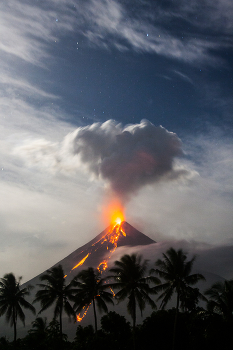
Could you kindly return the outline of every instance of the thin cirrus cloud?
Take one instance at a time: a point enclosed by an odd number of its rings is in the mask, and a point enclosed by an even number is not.
[[[194,83],[192,79],[188,76],[185,74],[179,71],[175,70],[172,72],[177,75],[183,80],[190,83],[190,84],[194,85]]]
[[[219,2],[211,3],[206,2],[206,6],[199,8],[198,3],[196,6],[184,4],[182,1],[178,4],[179,12],[171,7],[169,10],[162,9],[155,5],[151,12],[150,6],[144,8],[144,10],[133,15],[130,10],[120,2],[109,0],[101,1],[89,1],[82,9],[80,13],[88,24],[88,30],[83,29],[83,33],[94,45],[106,47],[114,46],[121,50],[126,50],[130,47],[137,51],[146,52],[153,52],[159,55],[194,64],[201,62],[207,64],[219,64],[220,60],[211,55],[211,50],[222,48],[230,45],[227,39],[219,38],[214,35],[215,31],[213,28],[213,19],[216,19],[218,29],[223,29],[223,24],[226,19],[229,29],[231,28],[229,15],[227,6],[222,9]],[[190,34],[185,36],[175,29],[179,20],[186,21]],[[191,34],[198,28],[211,28],[211,32],[208,38],[199,31],[199,34]],[[217,9],[221,9],[220,14]],[[176,21],[173,26],[172,21]],[[226,34],[223,30],[222,35]]]
[[[232,32],[231,20],[232,6],[229,2],[205,2],[205,6],[200,7],[198,3],[187,4],[180,0],[175,9],[170,3],[170,8],[163,8],[155,2],[153,6],[149,3],[132,13],[130,3],[126,5],[120,1],[106,0],[95,1],[91,0],[81,4],[75,1],[71,4],[61,1],[50,1],[45,4],[31,4],[26,0],[20,3],[16,2],[5,4],[2,11],[0,28],[2,35],[0,49],[7,54],[18,57],[28,62],[41,65],[43,60],[49,57],[48,45],[71,32],[83,35],[94,45],[109,48],[114,47],[121,51],[131,49],[141,52],[149,52],[177,60],[193,64],[202,63],[214,65],[221,63],[219,59],[212,55],[211,50],[227,47],[231,45],[228,37],[222,37]],[[185,21],[188,28],[185,36],[177,29],[179,20]]]
[[[0,32],[2,33],[1,37],[0,50],[8,56],[6,57],[16,58],[16,57],[28,62],[38,65],[42,65],[42,59],[49,58],[48,49],[47,45],[53,41],[58,40],[56,34],[59,31],[63,31],[67,32],[72,30],[72,26],[66,14],[61,12],[60,16],[59,28],[56,21],[56,8],[48,9],[34,5],[33,6],[26,1],[20,2],[14,1],[10,3],[5,3],[2,7],[0,21]]]

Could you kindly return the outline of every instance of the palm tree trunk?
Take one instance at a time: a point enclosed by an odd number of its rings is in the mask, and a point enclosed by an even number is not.
[[[133,316],[133,349],[135,350],[136,348],[135,332],[136,326],[136,305],[135,296],[134,298],[134,302],[133,313],[132,318]]]
[[[134,315],[133,320],[133,349],[135,350],[136,348],[135,332],[136,326],[136,319]]]
[[[94,314],[95,328],[95,334],[97,331],[97,318],[96,314],[95,301],[93,297],[93,306]]]
[[[60,326],[60,337],[62,342],[62,336],[63,332],[62,325],[62,310],[63,312],[62,307],[61,305],[59,318]]]
[[[14,344],[16,344],[17,336],[16,321],[16,315],[15,308],[13,305],[13,319],[14,333]]]
[[[177,323],[178,318],[179,306],[179,298],[180,292],[178,288],[177,293],[177,297],[176,310],[174,324],[173,335],[172,350],[176,349],[175,348],[176,333]]]

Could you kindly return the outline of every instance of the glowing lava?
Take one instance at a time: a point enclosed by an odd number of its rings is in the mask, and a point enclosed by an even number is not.
[[[72,268],[72,270],[73,270],[79,266],[81,266],[85,261],[89,255],[89,252],[79,263]]]
[[[122,226],[122,223],[120,219],[112,225],[111,224],[110,228],[105,235],[98,240],[98,241],[93,244],[91,249],[72,269],[73,270],[78,267],[82,265],[91,254],[91,253],[96,251],[103,245],[105,246],[107,251],[109,251],[110,255],[102,261],[101,261],[97,267],[97,268],[101,273],[105,270],[107,269],[108,265],[107,266],[108,261],[110,258],[112,253],[116,250],[118,242],[120,236],[126,236],[126,234]]]
[[[82,315],[82,317],[80,312],[77,316],[76,314],[76,317],[77,321],[79,322],[83,321],[82,320],[86,315],[89,308],[91,304],[91,302],[87,307],[85,306],[84,305],[83,310],[84,310]]]
[[[91,248],[86,249],[81,253],[83,256],[81,260],[73,267],[71,271],[82,265],[89,258],[92,253],[97,251],[101,248],[101,255],[104,248],[109,253],[107,257],[105,255],[105,259],[98,264],[97,269],[99,273],[103,273],[108,267],[108,262],[112,254],[116,249],[118,245],[119,238],[122,236],[127,236],[123,228],[124,216],[123,212],[123,208],[119,201],[115,200],[111,202],[111,203],[104,211],[104,215],[105,219],[108,218],[108,223],[110,218],[111,225],[108,230],[99,240],[92,244]],[[81,313],[77,315],[77,321],[80,322],[85,316],[88,310],[90,305],[86,305]],[[112,292],[114,296],[114,292],[112,291]]]
[[[84,262],[93,251],[95,252],[96,251],[100,248],[104,246],[109,253],[109,255],[102,261],[101,261],[97,267],[98,271],[101,273],[107,269],[108,265],[108,260],[110,259],[111,255],[116,249],[118,245],[118,241],[121,236],[126,236],[126,234],[122,226],[122,221],[119,217],[117,219],[113,225],[111,225],[109,229],[105,235],[101,237],[98,241],[93,244],[91,249],[88,253],[78,264],[74,266],[72,270],[79,266],[83,264]],[[77,321],[80,323],[85,316],[88,310],[90,305],[86,306],[88,307],[84,307],[83,312],[79,313],[77,316]],[[115,295],[112,289],[113,296],[116,296]]]

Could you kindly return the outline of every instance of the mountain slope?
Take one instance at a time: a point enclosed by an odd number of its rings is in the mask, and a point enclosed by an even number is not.
[[[97,268],[102,261],[108,260],[111,255],[117,247],[128,246],[135,246],[152,244],[156,242],[136,229],[125,221],[120,224],[122,229],[123,233],[121,231],[118,233],[116,232],[119,227],[113,226],[112,225],[108,227],[93,239],[83,246],[77,249],[72,253],[54,265],[55,267],[60,263],[63,267],[64,271],[69,281],[72,278],[81,270],[91,266],[92,267]],[[32,283],[34,279],[29,282]]]
[[[99,267],[103,271],[107,266],[108,260],[118,247],[131,246],[129,247],[144,246],[156,243],[156,242],[136,229],[125,221],[120,224],[112,225],[108,227],[94,238],[83,246],[77,249],[69,255],[52,266],[56,266],[61,264],[67,277],[67,283],[82,270],[91,267],[95,268]],[[25,329],[19,321],[17,326],[19,337],[24,337],[28,329],[31,328],[31,323],[35,318],[35,316],[25,310],[26,320],[26,325]],[[41,283],[40,278],[46,271],[28,281],[23,285],[25,286],[29,284],[35,287],[32,291],[30,296],[26,299],[32,303],[38,288],[37,284]],[[63,325],[64,332],[73,338],[78,324],[69,323],[65,313],[64,315],[64,327]],[[10,337],[13,333],[11,328],[5,324],[2,317],[0,320],[1,333],[5,334]],[[93,320],[93,311],[91,306],[81,324],[84,325],[91,324]],[[53,319],[53,306],[41,314],[42,317],[47,317],[49,323]],[[116,307],[119,313],[121,309],[126,310],[125,306],[120,305]],[[40,306],[38,302],[34,305],[38,313]]]

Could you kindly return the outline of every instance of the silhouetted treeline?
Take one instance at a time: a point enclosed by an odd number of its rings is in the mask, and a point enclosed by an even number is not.
[[[66,335],[63,334],[63,340],[61,345],[60,337],[59,322],[53,321],[42,331],[31,329],[23,339],[18,339],[14,348],[14,342],[8,342],[4,337],[0,338],[0,350],[14,349],[25,350],[53,350],[57,349],[70,350],[127,350],[132,348],[132,336],[131,327],[124,317],[114,312],[110,312],[101,318],[101,328],[95,333],[93,326],[91,325],[85,327],[77,326],[76,337],[72,342],[68,340]],[[208,314],[202,309],[198,309],[194,312],[180,312],[177,325],[176,349],[205,350],[229,350],[233,348],[232,333],[232,323],[223,319],[220,315],[214,314]],[[145,319],[141,325],[137,325],[135,334],[136,338],[136,349],[145,349],[153,347],[159,350],[170,350],[172,346],[174,317],[175,317],[175,308],[167,310],[162,310],[154,311],[150,316]]]
[[[40,309],[39,314],[52,306],[54,312],[52,321],[48,324],[45,318],[37,316],[26,336],[22,339],[17,339],[17,323],[18,319],[25,323],[24,307],[35,313],[35,308],[26,299],[30,292],[32,286],[21,288],[20,284],[21,278],[17,280],[12,273],[6,274],[0,281],[0,316],[6,316],[6,320],[13,327],[14,341],[10,342],[4,337],[0,338],[0,349],[60,350],[119,349],[138,349],[151,348],[151,343],[157,350],[191,349],[205,350],[214,349],[229,350],[233,348],[233,280],[215,283],[202,294],[194,285],[201,280],[206,280],[202,274],[191,274],[195,257],[187,261],[187,256],[182,249],[176,250],[171,248],[163,254],[163,258],[155,261],[155,268],[147,272],[148,260],[144,260],[142,256],[135,254],[122,256],[120,260],[115,262],[113,267],[103,276],[101,271],[90,268],[81,271],[68,283],[61,264],[52,268],[40,277],[41,281],[33,303],[40,303]],[[63,312],[76,321],[76,316],[81,310],[85,311],[91,304],[93,304],[95,328],[91,325],[86,327],[78,326],[74,341],[70,342],[67,335],[63,334],[62,321]],[[126,319],[115,312],[108,312],[107,303],[120,302],[127,299],[127,310],[132,320],[132,325]],[[147,303],[154,309],[160,308],[145,319],[141,325],[136,324],[136,309],[143,311]],[[174,294],[176,307],[166,310],[167,305]],[[97,330],[97,318],[100,312],[106,313],[101,319],[101,328]],[[206,309],[198,307],[199,300],[206,301]]]

